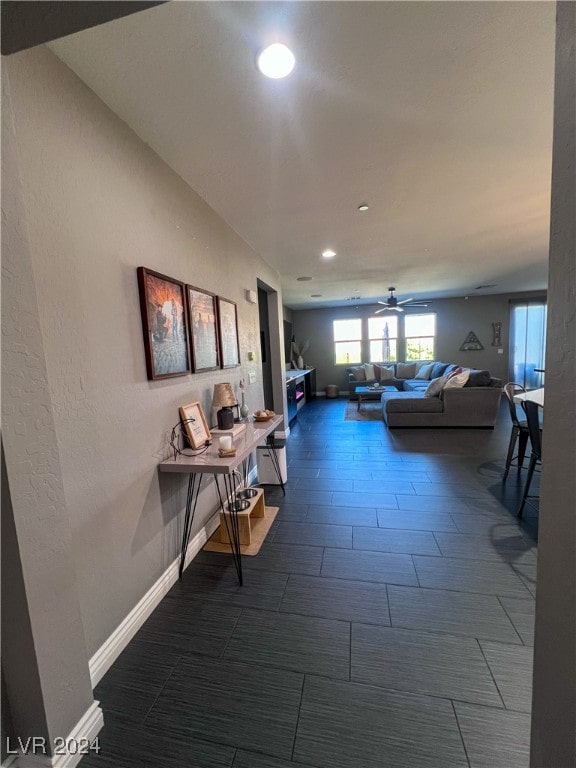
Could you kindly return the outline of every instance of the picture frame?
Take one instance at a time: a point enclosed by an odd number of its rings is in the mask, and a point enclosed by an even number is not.
[[[220,346],[220,368],[226,368],[235,367],[240,365],[240,356],[238,332],[237,317],[237,306],[235,302],[219,296],[217,297],[218,307],[218,322]]]
[[[220,369],[220,356],[219,333],[217,319],[218,315],[217,296],[209,291],[187,284],[186,289],[190,335],[190,349],[192,360],[192,368],[195,373]]]
[[[156,380],[187,375],[191,370],[190,361],[187,304],[184,283],[173,278],[143,267],[138,267],[137,272],[140,300],[140,304],[147,375],[149,380]]]
[[[200,402],[196,401],[179,407],[179,412],[183,427],[191,448],[196,449],[201,448],[211,441],[211,434],[203,411]]]

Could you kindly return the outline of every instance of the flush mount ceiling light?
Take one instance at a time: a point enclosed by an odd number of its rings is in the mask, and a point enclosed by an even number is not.
[[[310,281],[314,278],[307,276],[297,277],[297,281]]]
[[[317,298],[322,297],[322,294],[311,294],[312,299],[313,298]]]
[[[336,254],[336,252],[331,249],[327,249],[322,252],[322,256],[325,258],[333,258]]]
[[[369,208],[368,204],[364,203],[363,203],[358,206],[358,211],[363,212],[368,210]]]
[[[257,61],[257,65],[261,73],[270,78],[275,79],[280,79],[285,77],[291,73],[295,64],[295,57],[289,48],[281,43],[274,43],[263,50],[259,55]]]

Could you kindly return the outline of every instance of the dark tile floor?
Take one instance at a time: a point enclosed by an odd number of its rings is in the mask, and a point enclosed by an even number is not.
[[[466,768],[526,768],[528,760],[537,511],[528,507],[521,523],[514,517],[521,485],[513,471],[504,487],[501,478],[510,425],[503,410],[496,430],[387,430],[381,421],[344,421],[344,400],[317,400],[301,411],[288,442],[289,480],[285,498],[274,486],[266,489],[266,501],[281,508],[259,556],[244,559],[245,585],[239,588],[230,556],[201,552],[95,690],[106,715],[99,756],[85,757],[81,768],[225,768],[285,768],[295,764],[317,768]]]

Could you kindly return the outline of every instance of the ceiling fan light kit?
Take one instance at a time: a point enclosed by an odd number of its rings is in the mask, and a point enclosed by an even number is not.
[[[378,303],[384,306],[380,309],[376,310],[375,315],[385,311],[389,311],[404,312],[404,307],[400,305],[406,305],[408,304],[412,307],[427,307],[429,303],[419,302],[414,302],[413,298],[409,298],[399,301],[394,295],[395,287],[389,287],[390,295],[386,301],[378,301]]]

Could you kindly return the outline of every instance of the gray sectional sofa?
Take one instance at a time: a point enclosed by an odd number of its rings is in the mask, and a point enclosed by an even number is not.
[[[426,397],[423,389],[418,391],[384,391],[381,397],[383,418],[389,428],[408,427],[452,427],[493,428],[497,417],[502,388],[502,380],[491,378],[489,386],[445,389],[436,397]]]
[[[381,397],[383,418],[389,428],[406,427],[448,427],[493,428],[496,421],[502,388],[502,380],[491,377],[488,371],[471,370],[469,379],[463,387],[443,389],[437,396],[428,397],[425,393],[431,380],[446,375],[457,368],[456,364],[434,362],[427,378],[422,378],[421,368],[430,363],[416,363],[414,370],[416,377],[420,374],[421,378],[407,377],[411,370],[403,363],[374,365],[377,378],[362,379],[359,372],[360,365],[348,371],[348,382],[350,399],[356,400],[355,387],[368,386],[378,381],[387,387]],[[389,370],[384,374],[380,371],[384,366]]]

